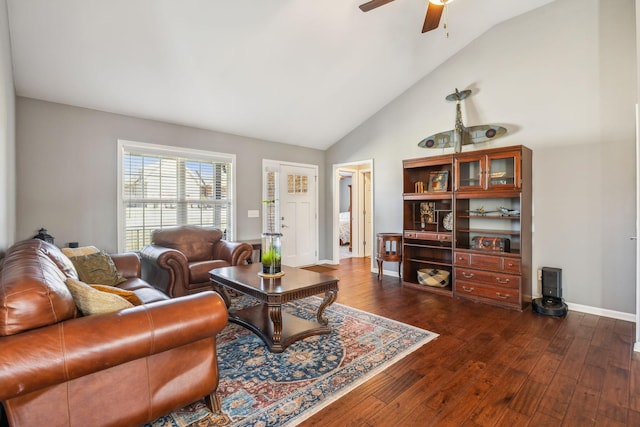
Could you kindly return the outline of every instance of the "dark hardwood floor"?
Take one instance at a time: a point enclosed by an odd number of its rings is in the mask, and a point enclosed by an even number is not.
[[[385,276],[380,282],[371,271],[369,258],[347,258],[331,273],[340,278],[338,302],[435,332],[440,336],[305,421],[302,426],[612,426],[640,426],[640,353],[633,353],[634,323],[570,311],[566,318],[561,319],[534,314],[529,306],[523,313],[464,301],[403,287],[399,279]]]

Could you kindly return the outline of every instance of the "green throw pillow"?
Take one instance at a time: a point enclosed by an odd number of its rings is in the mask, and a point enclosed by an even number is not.
[[[135,305],[118,295],[100,291],[95,289],[83,282],[72,278],[67,278],[66,283],[72,295],[76,305],[83,315],[94,315],[115,312],[127,308],[133,307]]]
[[[71,260],[78,273],[79,279],[86,283],[114,286],[127,280],[117,271],[117,270],[110,256],[103,252],[96,253],[82,256],[72,257]]]

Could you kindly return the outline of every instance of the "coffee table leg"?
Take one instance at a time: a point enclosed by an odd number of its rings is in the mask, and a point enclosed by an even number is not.
[[[272,340],[274,346],[279,347],[281,342],[282,324],[282,316],[281,305],[279,304],[277,305],[269,305],[269,315],[271,320],[273,324],[273,335]]]
[[[227,308],[227,309],[230,308],[231,302],[230,298],[227,292],[225,287],[222,286],[215,283],[212,283],[213,290],[221,295],[224,301]]]
[[[337,298],[337,290],[330,290],[325,293],[325,297],[320,305],[318,309],[317,316],[317,320],[320,324],[324,325],[328,325],[328,319],[322,316],[325,309],[334,302]]]

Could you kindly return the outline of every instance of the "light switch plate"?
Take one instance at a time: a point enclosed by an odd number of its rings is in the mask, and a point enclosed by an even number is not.
[[[258,218],[259,216],[259,210],[248,210],[248,218]]]

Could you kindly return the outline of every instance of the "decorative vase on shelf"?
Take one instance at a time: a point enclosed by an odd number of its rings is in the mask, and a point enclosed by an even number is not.
[[[262,274],[275,275],[281,273],[281,243],[282,233],[262,233]]]

